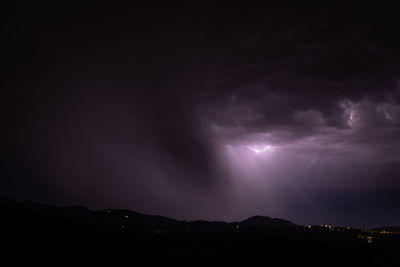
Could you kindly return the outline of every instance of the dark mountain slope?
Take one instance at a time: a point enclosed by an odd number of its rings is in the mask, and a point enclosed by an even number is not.
[[[130,211],[113,209],[93,211],[80,207],[55,207],[34,202],[23,202],[0,198],[0,235],[3,246],[2,253],[2,262],[8,262],[7,266],[146,266],[171,264],[175,266],[249,266],[263,262],[267,265],[292,266],[302,264],[309,266],[399,266],[400,240],[399,235],[373,233],[356,229],[330,228],[316,226],[311,228],[299,226],[285,220],[259,216],[254,216],[243,221],[230,223],[199,221],[185,222],[158,216],[146,215]]]

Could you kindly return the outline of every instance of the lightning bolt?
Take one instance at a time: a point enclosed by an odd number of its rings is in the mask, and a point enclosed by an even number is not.
[[[276,149],[269,145],[263,147],[262,148],[258,147],[252,147],[248,146],[246,147],[256,153],[261,153],[267,151],[274,152],[275,150]]]
[[[310,163],[306,166],[309,167],[314,164],[318,161],[317,157],[316,159],[314,159],[310,162],[308,162]]]

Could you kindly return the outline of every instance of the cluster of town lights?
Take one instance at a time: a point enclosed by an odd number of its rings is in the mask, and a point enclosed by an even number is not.
[[[360,231],[364,234],[360,234],[356,237],[359,239],[365,240],[369,243],[372,243],[373,237],[365,234],[367,234],[371,234],[392,235],[400,235],[400,232],[395,231],[381,230],[357,230]],[[347,226],[345,227],[332,227],[334,226],[321,224],[319,225],[315,225],[313,226],[309,225],[304,228],[308,229],[317,228],[322,229],[320,228],[336,231],[344,231],[353,229]],[[157,230],[156,233],[159,234],[164,233],[164,230]],[[104,211],[108,214],[111,214],[111,210],[108,209]],[[129,219],[129,215],[123,215],[124,220],[125,219]],[[121,225],[121,229],[125,229],[125,225]],[[238,224],[234,227],[239,230],[239,228]]]

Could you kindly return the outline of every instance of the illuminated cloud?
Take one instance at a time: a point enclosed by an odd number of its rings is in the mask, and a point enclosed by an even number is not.
[[[116,207],[186,219],[210,219],[237,220],[257,214],[285,218],[308,225],[328,221],[332,224],[374,225],[383,222],[390,224],[399,221],[400,125],[400,58],[399,17],[395,9],[362,7],[299,9],[217,6],[212,13],[208,7],[176,6],[160,10],[153,7],[138,7],[133,17],[131,11],[97,4],[95,8],[96,19],[80,9],[60,12],[51,9],[15,9],[7,19],[6,58],[5,98],[1,120],[5,160],[0,183],[0,194],[18,198],[33,199],[53,203],[84,205],[93,208]]]

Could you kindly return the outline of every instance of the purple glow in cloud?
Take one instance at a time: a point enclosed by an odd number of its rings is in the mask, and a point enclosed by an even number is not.
[[[89,10],[18,9],[7,19],[5,94],[1,119],[5,159],[0,186],[0,195],[66,205],[77,204],[93,208],[115,207],[185,219],[240,220],[257,214],[288,219],[306,225],[324,223],[368,227],[385,224],[399,224],[400,204],[400,89],[399,17],[395,9],[358,7],[345,9],[323,8],[310,9],[238,7],[175,6],[171,8],[138,7],[134,11],[120,8],[110,11],[110,7],[99,4]]]

